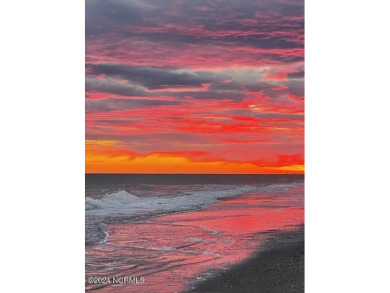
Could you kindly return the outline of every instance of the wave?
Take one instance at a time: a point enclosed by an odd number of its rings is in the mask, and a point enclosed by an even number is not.
[[[293,187],[303,185],[303,183],[291,183],[289,184],[276,184],[256,186],[250,185],[241,185],[237,186],[229,185],[217,185],[203,186],[202,191],[190,191],[183,189],[177,195],[153,196],[137,196],[124,190],[106,194],[101,199],[95,199],[88,197],[85,200],[86,227],[86,245],[105,242],[109,236],[105,230],[106,224],[124,221],[142,219],[163,215],[175,213],[182,213],[188,211],[201,209],[216,202],[221,199],[236,196],[247,192],[256,191],[266,194],[281,193],[288,192]],[[210,230],[213,234],[218,232]],[[202,228],[208,229],[206,226]]]
[[[119,205],[127,204],[133,201],[135,201],[139,199],[140,198],[136,196],[129,193],[125,191],[121,190],[121,191],[116,192],[105,195],[102,199],[94,199],[87,197],[85,201],[85,210],[102,209],[106,208],[115,207]]]
[[[122,190],[112,193],[107,194],[100,199],[86,198],[85,205],[86,215],[108,215],[112,216],[125,214],[129,215],[150,214],[158,211],[165,212],[173,211],[178,212],[198,208],[215,202],[223,198],[235,196],[255,189],[253,186],[234,186],[232,187],[227,187],[211,190],[188,193],[180,194],[172,196],[159,196],[139,197]]]

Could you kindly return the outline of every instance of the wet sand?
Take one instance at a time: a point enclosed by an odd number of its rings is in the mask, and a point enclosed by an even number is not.
[[[267,292],[275,293],[296,292],[304,292],[304,229],[303,225],[299,230],[279,233],[274,232],[272,237],[266,242],[261,251],[254,255],[246,261],[233,267],[229,270],[218,275],[198,285],[195,289],[189,292],[205,292],[209,293],[216,292],[231,292],[250,293],[254,292],[258,293]]]

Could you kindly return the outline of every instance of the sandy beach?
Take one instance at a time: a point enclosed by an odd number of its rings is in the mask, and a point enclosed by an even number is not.
[[[304,231],[303,226],[298,231],[294,231],[278,233],[274,233],[274,236],[267,240],[260,252],[259,252],[246,261],[233,267],[229,270],[218,275],[198,285],[192,292],[231,292],[250,293],[255,292],[259,293],[266,292],[276,293],[293,292],[304,292]]]

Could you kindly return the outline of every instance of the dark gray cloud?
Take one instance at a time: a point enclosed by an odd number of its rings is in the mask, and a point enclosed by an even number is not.
[[[166,68],[129,66],[120,64],[91,64],[87,66],[89,73],[97,75],[103,74],[106,75],[121,79],[125,79],[131,82],[136,83],[151,89],[156,89],[168,87],[200,87],[204,83],[210,82],[213,78],[212,74],[206,73],[198,73],[190,70]]]
[[[86,5],[85,22],[86,37],[94,35],[100,35],[106,33],[111,33],[121,30],[121,26],[132,24],[140,24],[144,23],[144,18],[152,16],[159,13],[153,5],[147,5],[146,1],[130,0],[126,1],[120,0],[86,0],[85,5]]]
[[[166,133],[155,133],[151,136],[149,133],[143,134],[117,134],[113,133],[109,134],[87,133],[86,135],[86,139],[93,140],[107,139],[112,140],[119,140],[124,143],[129,144],[134,144],[134,142],[141,143],[147,145],[153,146],[154,144],[165,145],[171,143],[176,143],[180,148],[180,144],[185,142],[192,143],[196,142],[199,143],[203,143],[207,141],[207,136],[203,135],[186,133],[175,131],[175,133],[172,129],[172,132]]]
[[[302,78],[295,78],[300,75],[300,72],[293,73],[289,79],[277,81],[266,81],[266,73],[271,70],[267,69],[244,68],[237,70],[228,70],[207,72],[203,71],[195,71],[187,69],[154,67],[142,67],[108,63],[104,64],[88,64],[87,69],[88,75],[86,79],[86,92],[102,92],[124,96],[155,97],[168,96],[183,99],[189,98],[206,100],[207,99],[230,100],[238,101],[243,99],[248,96],[246,92],[261,92],[269,97],[274,98],[286,93],[288,91],[292,94],[298,97],[303,96],[304,87]],[[189,90],[193,87],[198,87],[198,90]],[[285,89],[283,90],[279,89],[282,85]],[[174,91],[170,88],[177,88]]]
[[[145,1],[133,0],[86,0],[86,38],[100,37],[104,34],[106,40],[114,42],[119,39],[130,39],[134,38],[152,41],[167,46],[187,44],[233,46],[248,46],[256,48],[271,49],[303,48],[303,38],[291,37],[291,35],[303,36],[303,0],[280,1],[270,0],[241,1],[233,0],[214,1],[210,0],[186,1],[178,2],[174,0]],[[202,29],[202,31],[187,31],[188,26]],[[229,31],[242,31],[244,34],[230,34]],[[290,32],[290,36],[286,36],[286,32]],[[221,32],[215,35],[211,32]],[[213,34],[204,33],[205,31]]]
[[[304,81],[302,80],[290,80],[286,82],[288,89],[289,93],[290,93],[297,97],[301,97],[304,96]]]
[[[295,79],[300,78],[304,78],[304,71],[296,71],[298,72],[293,72],[288,74],[288,78]]]
[[[126,96],[146,96],[150,97],[169,96],[179,98],[208,99],[218,99],[241,100],[246,96],[242,91],[245,85],[256,84],[260,78],[264,77],[264,71],[257,71],[253,69],[231,70],[227,70],[219,72],[213,72],[195,71],[187,69],[173,68],[145,67],[130,66],[118,64],[88,64],[87,69],[88,75],[86,79],[86,90],[91,91],[102,92]],[[204,84],[210,84],[209,89],[200,89]],[[200,90],[188,90],[192,87],[199,87]],[[172,88],[178,88],[174,91],[170,90]],[[185,88],[185,90],[180,91],[181,88]]]
[[[87,113],[99,112],[122,111],[130,109],[137,109],[150,107],[170,105],[179,105],[182,103],[179,101],[155,100],[137,99],[129,99],[107,98],[109,99],[87,100],[85,105]]]
[[[146,93],[145,89],[139,86],[126,83],[122,83],[117,81],[113,79],[105,78],[93,78],[86,76],[86,83],[85,88],[86,92],[91,91],[102,92],[120,95],[129,96],[142,96],[151,95]]]

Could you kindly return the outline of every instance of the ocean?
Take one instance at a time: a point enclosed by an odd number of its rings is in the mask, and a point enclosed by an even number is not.
[[[87,174],[85,196],[85,249],[86,291],[111,292],[187,292],[203,281],[249,258],[255,253],[262,249],[262,244],[276,231],[292,231],[304,225],[304,175],[290,174],[286,175],[147,175]]]

